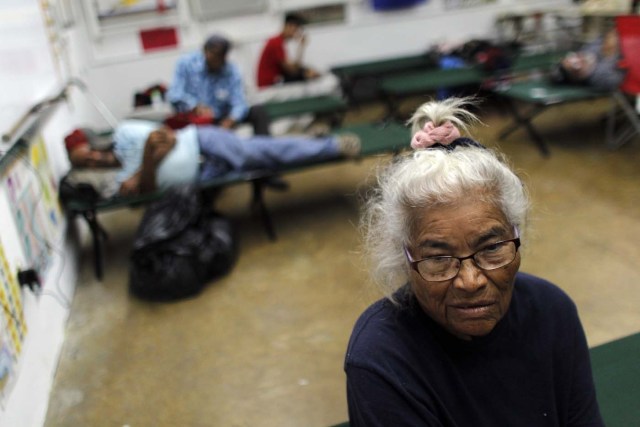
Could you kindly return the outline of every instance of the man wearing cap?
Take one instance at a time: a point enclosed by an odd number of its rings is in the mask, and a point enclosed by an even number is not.
[[[278,137],[262,136],[242,137],[225,128],[209,125],[198,126],[190,125],[176,131],[155,122],[139,120],[124,120],[115,130],[112,136],[112,148],[105,150],[97,150],[90,145],[90,134],[78,129],[64,139],[71,165],[81,168],[119,168],[112,184],[113,194],[130,195],[140,194],[181,184],[206,181],[230,172],[263,169],[276,169],[282,165],[342,157],[356,157],[360,150],[360,141],[357,136],[350,134],[317,138],[305,136],[288,136]]]
[[[211,123],[230,130],[239,122],[248,122],[252,124],[255,134],[264,135],[269,135],[269,120],[262,106],[256,105],[249,108],[245,97],[242,78],[238,67],[234,64],[227,61],[226,57],[231,47],[230,42],[225,38],[219,35],[212,35],[207,39],[201,52],[194,52],[186,55],[179,59],[176,67],[173,81],[166,95],[169,101],[178,113],[191,113],[198,116],[211,117]]]

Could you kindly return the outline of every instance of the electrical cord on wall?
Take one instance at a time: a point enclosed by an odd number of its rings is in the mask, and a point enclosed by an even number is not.
[[[55,246],[48,241],[42,236],[38,235],[34,226],[36,209],[43,193],[42,189],[42,185],[39,185],[39,193],[36,204],[34,204],[29,218],[31,230],[35,238],[41,242],[47,250],[51,250],[52,252],[60,257],[61,266],[54,282],[56,293],[44,290],[41,287],[37,288],[41,291],[35,293],[38,296],[50,296],[60,304],[64,308],[68,310],[71,304],[70,299],[64,293],[60,287],[60,282],[65,265],[66,262],[63,249]],[[36,181],[40,184],[40,177],[37,171],[25,154],[25,155],[20,157],[23,162],[32,173],[36,179]]]
[[[29,287],[38,297],[43,296],[49,296],[53,298],[65,309],[69,309],[71,303],[70,298],[66,296],[60,287],[60,282],[66,262],[63,249],[52,244],[43,236],[38,233],[35,227],[35,221],[36,209],[40,201],[43,197],[43,193],[41,181],[39,174],[28,158],[28,150],[23,154],[15,153],[14,155],[17,159],[22,161],[32,173],[35,179],[38,184],[39,192],[36,197],[36,201],[28,214],[26,224],[28,224],[32,234],[39,243],[42,244],[47,251],[51,251],[55,254],[60,256],[61,266],[54,282],[56,292],[47,291],[42,289],[39,285],[36,287]]]

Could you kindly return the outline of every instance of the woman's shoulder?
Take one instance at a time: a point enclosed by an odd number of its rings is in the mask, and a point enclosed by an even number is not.
[[[368,329],[374,328],[378,325],[386,323],[394,311],[395,311],[392,303],[388,299],[383,298],[370,305],[358,318],[354,326],[352,334],[352,340],[356,339],[357,340],[364,331],[365,334]]]
[[[378,353],[384,349],[396,349],[403,346],[403,341],[413,334],[417,318],[421,316],[420,311],[415,309],[408,302],[401,299],[391,302],[388,298],[383,298],[370,305],[359,317],[355,323],[348,346],[347,357],[347,362],[365,358],[373,352]]]

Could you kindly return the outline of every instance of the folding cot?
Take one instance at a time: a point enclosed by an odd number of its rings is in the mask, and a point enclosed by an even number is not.
[[[382,95],[387,105],[389,117],[398,117],[399,100],[411,95],[429,93],[441,88],[451,88],[460,86],[473,85],[481,86],[485,81],[496,78],[504,78],[511,77],[541,69],[545,69],[559,60],[564,55],[560,52],[545,52],[545,53],[526,55],[518,55],[509,69],[495,72],[488,72],[479,67],[472,66],[450,69],[431,69],[401,74],[383,79],[380,85]]]
[[[343,94],[352,106],[358,102],[357,88],[368,83],[377,92],[379,80],[383,77],[419,70],[432,69],[436,67],[434,60],[426,52],[421,54],[410,55],[378,60],[367,61],[335,66],[331,68],[331,72],[339,78],[341,87]]]
[[[550,153],[548,146],[541,135],[532,124],[533,119],[550,107],[573,102],[582,101],[610,96],[610,92],[598,90],[584,86],[561,85],[553,84],[545,79],[516,82],[506,86],[493,89],[495,93],[504,99],[515,120],[500,132],[499,137],[502,140],[519,128],[524,127],[528,134],[535,143],[543,156],[548,157]],[[524,103],[532,105],[525,111],[519,109],[517,103]]]
[[[317,96],[300,98],[281,101],[273,101],[265,103],[264,106],[267,114],[271,120],[279,119],[284,117],[297,116],[305,114],[312,114],[318,117],[325,116],[329,118],[330,122],[333,127],[339,126],[347,109],[347,102],[338,97],[329,95],[321,95]]]
[[[501,132],[500,137],[502,139],[523,125],[529,135],[535,142],[544,156],[549,156],[549,150],[544,140],[532,124],[532,120],[549,107],[566,103],[611,96],[612,104],[607,122],[606,137],[606,143],[611,148],[617,148],[635,136],[640,135],[640,119],[638,111],[631,105],[629,101],[640,96],[640,62],[638,54],[640,50],[640,15],[628,15],[615,17],[616,27],[619,38],[619,44],[623,58],[620,65],[628,71],[625,78],[619,88],[613,91],[603,91],[583,86],[562,86],[554,85],[544,80],[515,83],[505,88],[496,88],[495,92],[505,98],[514,118],[514,123],[510,125]],[[517,109],[516,102],[531,104],[529,111],[522,113]],[[627,126],[618,126],[618,108],[627,121]]]
[[[471,85],[479,85],[487,78],[487,74],[477,67],[463,67],[465,68],[443,69],[433,69],[395,76],[383,79],[380,86],[381,91],[381,95],[387,107],[387,117],[399,118],[399,104],[402,99],[408,96],[427,93],[442,88],[450,88]]]
[[[271,121],[283,118],[303,115],[308,114],[312,114],[317,117],[327,117],[333,127],[339,126],[348,107],[347,102],[338,96],[326,95],[319,95],[276,101],[270,101],[262,104],[268,117]],[[172,107],[168,104],[163,104],[161,108],[156,108],[152,106],[140,106],[135,108],[127,117],[155,121],[162,121],[173,113]]]
[[[268,187],[267,183],[274,175],[303,170],[307,168],[344,161],[343,157],[321,161],[307,162],[288,165],[277,170],[255,170],[229,173],[224,176],[199,184],[199,189],[202,193],[206,202],[212,202],[212,197],[219,190],[228,186],[243,183],[250,183],[252,187],[252,205],[258,212],[268,235],[272,240],[277,237],[264,198],[264,191]],[[103,275],[102,243],[108,236],[99,221],[97,213],[125,208],[143,206],[162,197],[162,192],[156,192],[138,196],[117,197],[91,202],[83,200],[70,200],[65,203],[65,208],[70,217],[81,216],[87,224],[92,237],[93,244],[95,275],[100,280]],[[399,124],[386,122],[374,124],[361,124],[346,126],[336,130],[334,134],[349,133],[354,133],[360,137],[362,145],[360,157],[364,157],[387,153],[397,153],[409,146],[410,136],[409,129]]]
[[[616,27],[619,38],[619,44],[623,58],[620,65],[627,70],[625,78],[620,87],[613,91],[603,91],[583,86],[558,86],[543,80],[517,83],[505,88],[496,88],[495,92],[507,100],[508,105],[514,117],[514,123],[503,130],[500,137],[504,138],[518,128],[523,125],[530,136],[536,143],[545,157],[549,155],[548,147],[534,127],[531,120],[551,106],[571,102],[588,100],[594,98],[611,96],[612,103],[607,122],[606,137],[606,143],[611,148],[617,148],[635,136],[640,135],[640,119],[638,111],[631,105],[629,101],[640,96],[640,62],[638,54],[640,50],[640,16],[636,15],[616,16]],[[527,113],[520,113],[516,106],[516,102],[531,104],[532,108]],[[619,110],[628,123],[619,126],[618,120]]]

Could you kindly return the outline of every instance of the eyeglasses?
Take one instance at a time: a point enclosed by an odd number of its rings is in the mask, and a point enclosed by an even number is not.
[[[520,243],[520,237],[496,242],[484,247],[476,252],[466,257],[444,256],[438,256],[428,257],[418,260],[413,259],[406,246],[404,248],[405,254],[410,264],[411,268],[417,272],[425,281],[444,281],[449,280],[457,276],[461,267],[463,261],[467,259],[472,259],[475,265],[479,268],[486,271],[493,270],[503,267],[511,263],[515,259]]]

